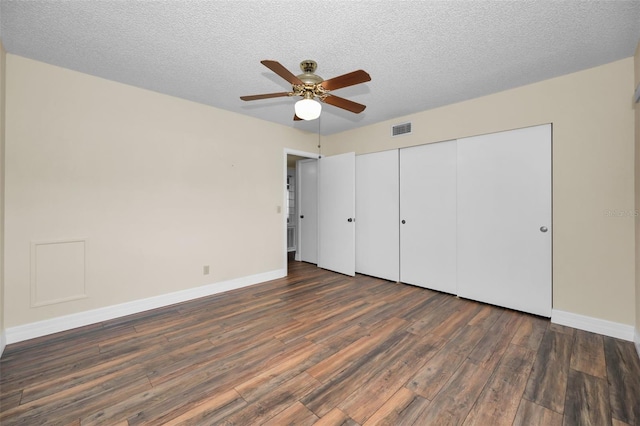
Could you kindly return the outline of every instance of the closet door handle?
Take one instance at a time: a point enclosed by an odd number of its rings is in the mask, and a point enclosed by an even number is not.
[[[300,218],[303,219],[304,217],[304,215],[300,215]]]
[[[406,224],[406,220],[403,219],[401,222],[402,224]]]

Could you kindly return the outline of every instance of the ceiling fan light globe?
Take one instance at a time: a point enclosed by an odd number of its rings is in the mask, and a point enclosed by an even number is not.
[[[312,120],[317,119],[320,115],[322,107],[320,103],[312,99],[303,99],[296,102],[295,107],[295,112],[298,117],[304,120]]]

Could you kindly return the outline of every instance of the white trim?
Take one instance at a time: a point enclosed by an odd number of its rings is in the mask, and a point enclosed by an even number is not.
[[[319,153],[315,153],[304,151],[294,149],[284,148],[285,156],[285,161],[286,159],[286,155],[291,155],[310,158],[311,159],[316,159],[320,158],[320,154]]]
[[[610,321],[557,310],[552,310],[551,322],[560,325],[568,326],[582,330],[596,333],[628,341],[633,341],[634,337],[634,326]]]
[[[640,359],[640,329],[636,327],[635,332],[635,337],[634,341],[637,354]]]
[[[0,357],[1,357],[3,353],[6,346],[6,335],[5,330],[0,330]]]
[[[10,344],[104,321],[153,309],[167,306],[256,284],[284,277],[286,276],[286,269],[268,272],[210,284],[189,289],[101,308],[27,324],[6,329],[6,344]]]

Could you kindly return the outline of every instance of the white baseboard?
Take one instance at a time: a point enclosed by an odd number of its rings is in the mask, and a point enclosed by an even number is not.
[[[635,337],[634,341],[637,354],[640,359],[640,329],[636,327],[635,332]]]
[[[6,334],[4,329],[3,329],[1,330],[0,331],[0,357],[1,357],[3,353],[7,343],[6,340]]]
[[[557,324],[571,327],[586,331],[592,332],[628,341],[634,341],[634,328],[633,326],[601,319],[590,317],[568,312],[556,310],[552,310],[551,322]]]
[[[27,324],[6,329],[6,344],[10,344],[104,321],[195,299],[244,287],[280,278],[286,276],[286,268],[273,271],[234,279],[148,298],[64,316]]]

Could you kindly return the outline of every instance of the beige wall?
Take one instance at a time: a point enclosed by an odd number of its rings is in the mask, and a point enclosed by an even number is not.
[[[282,126],[97,78],[8,54],[7,61],[6,119],[5,284],[5,324],[6,328],[281,268],[284,262],[283,219],[276,209],[283,201],[283,147],[315,152],[317,137]],[[605,216],[606,210],[631,211],[634,207],[634,112],[629,99],[633,84],[633,57],[600,67],[449,106],[323,138],[323,155],[351,151],[366,153],[551,122],[554,126],[554,309],[633,325],[639,304],[635,294],[634,218]],[[86,299],[31,308],[31,243],[86,238]],[[413,120],[414,134],[390,139],[391,124]],[[211,265],[211,275],[202,275],[202,265]]]
[[[318,137],[283,126],[94,77],[10,54],[7,55],[6,201],[5,324],[10,327],[250,275],[280,270],[285,263],[283,217],[277,210],[284,198],[284,147],[314,153]],[[31,307],[31,244],[85,238],[86,298],[36,307]],[[42,292],[36,296],[54,298],[56,294],[77,291],[64,281],[66,271],[51,269],[56,262],[77,265],[76,250],[51,251],[41,266],[51,277],[38,277]],[[210,265],[211,275],[203,275],[203,265]]]
[[[636,329],[636,339],[640,334],[640,103],[636,103],[635,106],[635,213],[638,215],[635,219],[635,260],[636,272],[635,281],[636,321],[635,325]],[[634,89],[640,85],[640,43],[639,41],[634,58],[634,71],[635,69]],[[640,341],[636,340],[639,350],[640,356]]]
[[[631,325],[635,323],[634,280],[634,220],[632,216],[608,217],[606,211],[633,211],[634,204],[634,114],[630,99],[633,88],[633,57],[614,63],[507,91],[365,127],[323,138],[323,153],[328,155],[351,151],[363,153],[421,144],[553,122],[553,218],[554,224],[553,265],[553,309]],[[390,125],[413,121],[413,134],[390,138]]]

